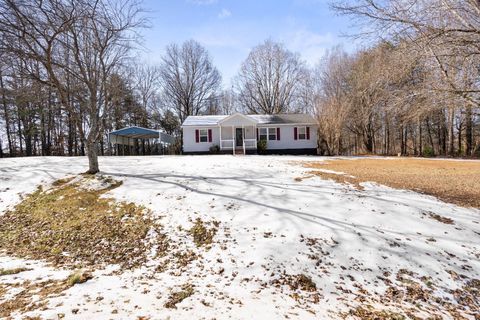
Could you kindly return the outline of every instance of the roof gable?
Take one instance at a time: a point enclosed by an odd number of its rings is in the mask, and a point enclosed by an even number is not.
[[[239,113],[235,113],[223,119],[218,122],[219,125],[249,125],[256,124],[257,120],[249,116]]]

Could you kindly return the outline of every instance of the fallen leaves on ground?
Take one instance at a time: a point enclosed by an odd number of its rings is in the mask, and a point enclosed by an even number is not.
[[[148,246],[145,241],[148,232],[159,227],[149,217],[146,209],[133,203],[119,202],[105,196],[106,192],[117,187],[122,183],[103,176],[80,176],[75,178],[57,180],[50,189],[44,190],[40,187],[33,193],[27,196],[13,209],[0,216],[0,250],[4,250],[7,254],[21,257],[46,260],[58,266],[75,265],[85,265],[118,264],[126,268],[136,267],[144,262],[148,253]]]
[[[46,308],[49,299],[53,297],[59,296],[66,290],[77,284],[86,282],[92,278],[91,273],[87,272],[78,272],[62,280],[50,280],[33,282],[28,280],[20,283],[10,284],[0,284],[0,293],[6,293],[9,289],[14,288],[18,289],[18,292],[13,294],[11,298],[0,303],[0,317],[4,318],[10,317],[12,313],[17,312],[22,312],[22,313],[35,310],[42,308]]]

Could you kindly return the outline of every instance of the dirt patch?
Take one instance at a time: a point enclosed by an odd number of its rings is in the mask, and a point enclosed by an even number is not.
[[[148,250],[145,240],[148,232],[158,227],[148,216],[148,210],[133,203],[119,202],[104,196],[106,192],[119,186],[122,183],[103,176],[80,176],[56,181],[50,189],[44,190],[40,187],[35,192],[28,196],[12,210],[0,217],[0,250],[4,250],[7,254],[27,258],[44,259],[58,266],[71,266],[78,267],[108,264],[118,264],[126,268],[131,268],[139,265],[145,261]]]
[[[332,180],[338,183],[353,186],[355,189],[360,190],[364,190],[364,187],[360,185],[360,180],[354,177],[348,175],[342,174],[331,173],[322,171],[312,171],[313,175],[315,175],[320,177],[326,180]]]
[[[429,213],[429,217],[442,223],[446,224],[450,224],[450,225],[454,224],[454,220],[450,218],[444,217],[434,213],[430,212]]]
[[[286,293],[296,302],[297,306],[302,308],[309,312],[316,313],[311,308],[312,304],[318,304],[322,297],[320,292],[312,278],[304,274],[288,274],[284,271],[276,275],[273,272],[271,276],[274,277],[270,282],[263,285],[265,287],[273,286],[276,289],[283,294]]]
[[[176,308],[176,305],[181,302],[185,299],[193,295],[194,293],[194,289],[192,285],[190,284],[184,284],[179,291],[174,292],[169,296],[167,301],[164,306],[167,308]]]
[[[67,280],[68,285],[71,286],[78,284],[84,283],[89,280],[93,278],[93,276],[91,273],[91,272],[86,271],[84,272],[77,272],[71,275],[70,276]]]
[[[316,284],[312,280],[310,277],[303,274],[292,275],[284,273],[282,273],[277,279],[273,279],[270,283],[276,287],[281,286],[289,286],[290,290],[295,291],[316,292],[317,290]]]
[[[412,190],[434,196],[444,201],[468,207],[480,208],[480,162],[476,161],[437,160],[401,158],[397,159],[389,158],[377,159],[336,159],[323,162],[316,162],[302,163],[305,167],[316,169],[324,169],[345,173],[344,176],[315,170],[311,173],[328,179],[332,179],[341,183],[346,183],[357,185],[362,182],[374,182],[395,188]]]
[[[296,275],[287,277],[287,282],[290,287],[293,291],[298,289],[304,291],[313,292],[317,290],[316,285],[312,280],[311,278],[303,274],[300,274]]]

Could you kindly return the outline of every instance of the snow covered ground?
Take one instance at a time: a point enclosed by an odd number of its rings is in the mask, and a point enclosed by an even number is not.
[[[143,268],[119,274],[108,269],[96,271],[92,280],[73,286],[61,296],[50,299],[46,309],[17,314],[13,317],[36,316],[55,320],[59,315],[68,319],[133,319],[139,317],[155,319],[225,319],[275,319],[280,318],[303,319],[335,318],[359,305],[369,305],[390,310],[412,308],[418,316],[437,315],[448,319],[454,317],[447,311],[452,309],[467,318],[474,319],[479,301],[473,301],[470,309],[458,306],[455,290],[461,290],[468,281],[480,278],[480,211],[458,207],[412,191],[398,190],[367,183],[362,191],[309,175],[307,169],[292,161],[322,161],[317,157],[257,156],[167,156],[163,157],[104,157],[100,161],[102,173],[124,182],[109,193],[113,197],[143,205],[154,211],[175,249],[195,253],[197,257],[186,266],[158,271],[159,259],[153,258]],[[86,158],[45,157],[33,158],[0,159],[0,214],[19,201],[21,194],[32,192],[40,184],[48,184],[59,178],[86,171]],[[9,276],[0,276],[0,284],[12,284],[24,281],[65,277],[69,271],[53,269],[40,262],[27,262],[0,254],[0,269],[28,265],[32,270]],[[211,250],[196,246],[185,230],[190,229],[197,217],[207,222],[218,221],[219,226]],[[185,284],[193,285],[194,293],[171,309],[164,307],[167,297]],[[311,277],[317,288],[315,292],[292,288],[288,280],[297,275]],[[412,294],[411,290],[399,298],[387,288],[413,284],[420,293]],[[455,223],[447,224],[432,218],[433,214],[452,219]],[[0,298],[0,302],[9,299],[7,295]],[[387,293],[392,300],[385,299]]]

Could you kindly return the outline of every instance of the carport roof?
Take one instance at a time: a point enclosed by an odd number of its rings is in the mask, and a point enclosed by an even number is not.
[[[113,135],[131,138],[136,139],[144,139],[159,138],[160,134],[160,132],[156,130],[150,129],[134,126],[130,127],[123,128],[115,131],[110,132],[109,135]]]

